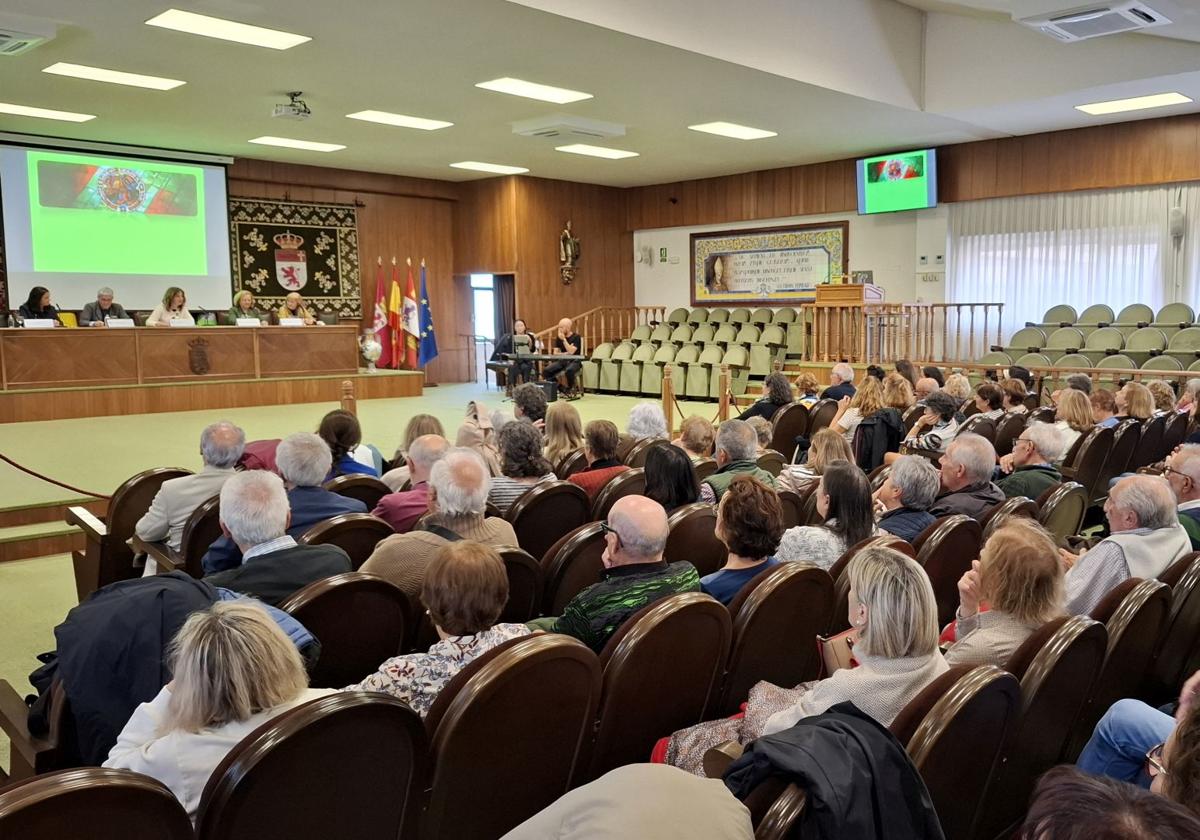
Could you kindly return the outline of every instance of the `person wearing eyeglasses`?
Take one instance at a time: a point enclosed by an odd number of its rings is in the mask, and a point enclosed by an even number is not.
[[[1184,683],[1174,717],[1137,700],[1123,699],[1112,705],[1101,719],[1077,761],[1077,766],[1083,771],[1128,782],[1161,794],[1196,812],[1200,811],[1200,704],[1200,670]]]
[[[1009,474],[996,480],[996,484],[1007,498],[1022,496],[1036,500],[1046,490],[1062,482],[1062,476],[1055,464],[1062,455],[1062,434],[1052,423],[1033,422],[1029,425],[1014,442],[1012,452],[1000,459],[1000,472]]]
[[[1164,473],[1176,498],[1179,522],[1188,533],[1192,550],[1200,550],[1200,444],[1185,444],[1172,453],[1165,461]]]

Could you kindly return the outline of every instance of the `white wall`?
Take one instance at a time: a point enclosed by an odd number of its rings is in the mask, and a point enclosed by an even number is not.
[[[850,271],[869,270],[874,271],[874,283],[883,287],[888,302],[941,302],[944,298],[944,264],[937,264],[937,256],[945,256],[948,208],[944,205],[926,210],[868,216],[850,213],[762,220],[701,226],[640,230],[634,233],[634,250],[648,246],[651,250],[652,263],[634,263],[635,305],[642,306],[689,307],[690,234],[721,230],[731,230],[846,220],[849,224],[848,241]],[[661,248],[667,248],[668,262],[662,263],[659,256]],[[927,257],[927,265],[920,265],[920,256]]]

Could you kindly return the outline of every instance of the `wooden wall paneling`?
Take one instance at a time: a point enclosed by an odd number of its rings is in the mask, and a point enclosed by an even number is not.
[[[454,273],[460,275],[475,273],[511,273],[515,270],[517,261],[516,230],[516,202],[517,180],[514,176],[465,182],[461,184],[461,197],[454,207],[454,246],[455,258]]]

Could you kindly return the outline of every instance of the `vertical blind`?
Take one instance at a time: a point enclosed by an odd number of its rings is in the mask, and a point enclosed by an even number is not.
[[[949,240],[947,248],[947,300],[951,302],[1004,302],[1002,331],[1006,337],[1027,322],[1038,322],[1052,305],[1067,303],[1080,311],[1094,303],[1107,303],[1116,313],[1127,304],[1144,303],[1156,311],[1167,302],[1181,301],[1196,306],[1200,268],[1200,185],[1185,185],[1063,193],[962,202],[949,205]],[[1171,237],[1168,218],[1173,206],[1182,207],[1186,220],[1184,237]]]

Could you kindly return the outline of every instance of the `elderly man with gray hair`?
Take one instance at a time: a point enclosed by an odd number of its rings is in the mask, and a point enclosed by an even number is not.
[[[1063,455],[1064,441],[1062,431],[1052,423],[1034,422],[1026,427],[1014,442],[1012,453],[1001,459],[999,470],[1011,473],[996,480],[996,484],[1007,498],[1023,496],[1036,501],[1045,490],[1062,482],[1062,476],[1055,464]]]
[[[820,395],[822,399],[840,400],[844,397],[854,397],[856,389],[853,383],[854,379],[854,369],[848,364],[843,362],[834,365],[830,374],[830,385]]]
[[[775,488],[775,476],[759,467],[756,462],[758,442],[757,433],[746,421],[732,419],[724,421],[718,428],[715,445],[718,470],[701,483],[700,501],[715,505],[736,475],[747,474],[752,475],[770,487]]]
[[[880,529],[911,542],[937,519],[929,510],[937,498],[940,488],[939,472],[929,459],[916,455],[905,455],[898,458],[891,466],[884,483],[874,495],[876,510],[881,512],[877,525]]]
[[[426,434],[415,439],[406,454],[408,463],[411,488],[384,495],[371,513],[384,520],[398,533],[404,533],[410,530],[419,518],[429,509],[429,486],[428,481],[432,468],[444,455],[450,447],[449,441],[437,434]]]
[[[666,512],[658,502],[642,496],[625,496],[614,504],[603,527],[605,534],[605,547],[601,560],[605,570],[602,580],[584,589],[566,605],[561,616],[542,618],[529,623],[531,628],[566,634],[578,639],[598,653],[626,620],[642,608],[662,598],[679,593],[700,591],[700,577],[695,567],[684,561],[666,564],[663,555],[669,531]]]
[[[1165,470],[1164,474],[1176,498],[1178,518],[1180,523],[1188,534],[1193,550],[1200,550],[1200,444],[1186,444],[1177,448],[1165,461]]]
[[[287,532],[291,516],[283,481],[276,474],[260,470],[253,470],[234,475],[223,486],[220,493],[220,523],[223,534],[233,540],[242,555],[242,564],[236,568],[208,575],[203,579],[211,585],[254,597],[271,606],[277,606],[293,593],[315,581],[353,570],[345,550],[333,545],[300,545]]]
[[[1132,475],[1120,480],[1110,492],[1103,507],[1112,533],[1089,550],[1076,554],[1064,549],[1059,549],[1065,569],[1066,609],[1072,615],[1088,615],[1114,587],[1130,578],[1153,579],[1192,549],[1187,533],[1179,522],[1175,496],[1168,482],[1160,476]]]
[[[428,480],[429,516],[407,533],[390,536],[380,542],[360,570],[383,577],[414,598],[419,598],[426,567],[449,541],[469,540],[497,547],[517,545],[517,537],[510,523],[503,518],[484,516],[492,479],[482,457],[469,447],[455,447],[447,450],[431,467]]]
[[[245,447],[245,436],[243,430],[232,423],[221,421],[208,426],[201,432],[200,445],[203,467],[200,472],[168,480],[162,484],[147,511],[135,525],[135,534],[144,541],[153,542],[164,540],[173,551],[180,551],[184,525],[195,509],[219,492],[226,481],[231,477]],[[147,560],[144,575],[156,575],[157,569],[153,560]]]
[[[929,511],[936,517],[957,514],[963,514],[977,519],[992,506],[1004,501],[1004,493],[991,481],[996,464],[996,455],[993,445],[988,439],[973,433],[958,434],[947,448],[941,459],[940,466],[942,493]]]
[[[121,305],[114,302],[114,291],[109,287],[102,287],[97,292],[97,300],[84,305],[79,318],[79,326],[84,327],[106,327],[109,319],[125,319],[129,317]]]
[[[367,509],[364,502],[326,490],[321,484],[330,470],[332,457],[328,444],[319,436],[313,433],[297,433],[284,438],[275,449],[276,467],[285,484],[292,519],[286,532],[297,540],[314,525],[344,513],[365,513]],[[235,568],[242,563],[242,553],[230,537],[224,535],[214,542],[202,559],[205,575]]]

